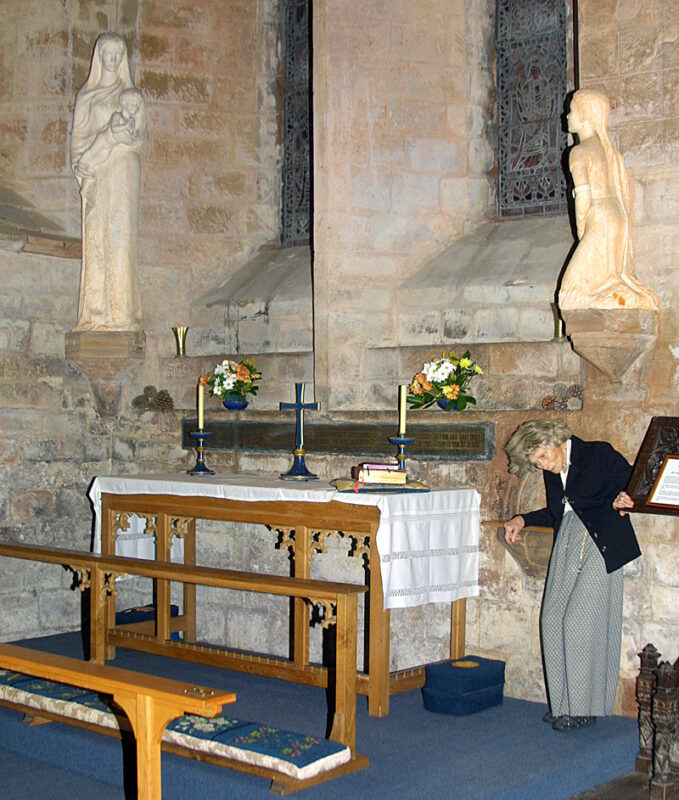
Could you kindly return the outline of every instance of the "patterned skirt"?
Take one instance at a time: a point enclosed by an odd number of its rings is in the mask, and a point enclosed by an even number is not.
[[[551,713],[555,716],[603,716],[612,714],[616,695],[620,663],[623,593],[622,568],[610,574],[606,572],[604,559],[577,515],[570,510],[564,516],[555,541],[545,587],[541,617],[541,633],[546,685]]]

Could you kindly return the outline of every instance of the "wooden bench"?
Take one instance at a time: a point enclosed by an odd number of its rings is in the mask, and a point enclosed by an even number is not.
[[[227,692],[219,692],[185,683],[51,654],[9,644],[0,644],[0,667],[7,670],[86,689],[111,696],[116,704],[125,712],[136,741],[137,765],[137,790],[139,800],[158,800],[161,796],[161,739],[169,721],[188,713],[212,718],[220,713],[223,705],[235,701],[237,695]],[[48,717],[57,718],[58,714],[48,712]],[[21,704],[5,703],[17,707]]]
[[[108,556],[58,548],[0,543],[0,556],[4,556],[64,565],[78,575],[81,586],[89,588],[91,659],[102,663],[111,644],[207,664],[306,683],[330,689],[335,697],[328,740],[345,746],[348,751],[347,762],[305,779],[280,774],[279,770],[218,756],[192,753],[183,748],[181,753],[271,778],[273,791],[282,794],[366,767],[369,763],[367,756],[355,754],[356,714],[357,598],[367,588],[361,585],[253,573],[116,556]],[[106,598],[115,591],[115,578],[122,575],[135,575],[150,578],[165,584],[174,581],[187,584],[212,586],[302,599],[323,609],[323,626],[334,624],[336,628],[335,664],[330,669],[306,662],[229,651],[222,648],[171,639],[172,626],[179,624],[164,604],[159,606],[156,621],[109,627]],[[178,752],[171,745],[163,743],[163,748]]]

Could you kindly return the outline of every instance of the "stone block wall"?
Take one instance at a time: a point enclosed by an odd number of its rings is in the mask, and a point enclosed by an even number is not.
[[[454,0],[417,0],[391,3],[357,0],[338,3],[324,1],[314,4],[314,171],[315,175],[314,242],[315,362],[317,396],[331,408],[371,407],[371,397],[361,390],[366,376],[365,349],[398,343],[398,284],[463,231],[486,217],[492,192],[488,174],[493,163],[485,129],[489,118],[490,58],[486,45],[494,3],[471,4]]]
[[[517,424],[532,415],[563,419],[583,438],[607,439],[632,461],[652,415],[677,415],[679,340],[677,328],[677,226],[676,3],[580,2],[581,84],[601,87],[615,100],[611,129],[631,172],[637,276],[662,298],[658,345],[631,383],[615,383],[578,360],[564,343],[479,340],[461,335],[460,320],[440,301],[430,331],[398,326],[413,307],[427,321],[428,304],[399,295],[402,285],[455,239],[486,218],[492,196],[492,154],[486,140],[492,95],[489,63],[492,1],[314,2],[317,53],[333,56],[316,70],[315,373],[325,389],[323,415],[339,426],[356,414],[367,422],[396,421],[395,385],[408,380],[426,357],[464,341],[489,376],[478,381],[479,410],[464,411],[464,420],[493,422],[497,455],[489,462],[421,461],[412,470],[434,486],[473,485],[483,494],[482,517],[501,519],[540,501],[540,485],[524,490],[508,475],[501,447]],[[97,33],[113,26],[127,36],[136,79],[147,99],[151,142],[143,157],[141,276],[147,356],[126,382],[120,416],[106,421],[96,414],[87,380],[64,357],[64,335],[75,323],[79,261],[20,253],[22,242],[4,240],[0,252],[0,537],[88,549],[92,530],[87,488],[95,474],[185,470],[195,457],[180,447],[181,418],[192,418],[196,377],[239,348],[224,332],[223,310],[192,305],[212,285],[218,286],[274,234],[278,211],[277,67],[273,0],[218,2],[89,2],[66,4],[0,2],[6,24],[0,33],[0,167],[2,178],[72,236],[79,232],[79,199],[66,154],[72,104]],[[481,543],[481,597],[468,602],[468,650],[508,661],[508,695],[543,700],[537,627],[542,581],[524,575],[492,530],[483,529]],[[671,567],[678,536],[675,519],[638,515],[635,522],[644,557],[627,568],[619,710],[634,714],[633,687],[639,649],[648,641],[673,655],[679,585]],[[79,603],[65,572],[0,562],[0,639],[10,639],[76,628],[80,623]],[[394,667],[443,658],[448,646],[449,608],[433,606],[394,613]],[[259,353],[248,339],[267,379],[249,413],[273,419],[278,401],[291,398],[292,384],[313,374],[309,349]],[[290,454],[210,453],[213,469],[276,474],[290,467]],[[225,635],[243,633],[244,608],[236,604],[226,629],[217,598],[206,598],[204,630]],[[134,409],[130,401],[150,384],[169,389],[177,408],[169,412]],[[308,463],[322,478],[346,475],[355,458],[308,455]],[[175,359],[171,325],[190,325],[187,359]],[[556,404],[559,386],[582,388],[582,410]],[[478,290],[474,299],[491,324],[499,300]],[[120,602],[132,604],[144,593],[125,586]],[[269,644],[265,620],[254,634],[255,644]],[[273,551],[261,563],[279,570],[281,554]],[[436,424],[443,412],[431,410],[419,418]],[[211,558],[211,530],[205,530],[205,558]],[[227,413],[211,400],[207,414]],[[540,329],[552,329],[542,307]],[[255,549],[242,557],[260,564]]]

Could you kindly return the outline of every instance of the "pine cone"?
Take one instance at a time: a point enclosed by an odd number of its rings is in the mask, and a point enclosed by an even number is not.
[[[156,395],[153,401],[153,407],[161,411],[168,411],[174,409],[174,402],[167,390],[160,390]]]
[[[542,405],[543,409],[548,410],[554,410],[556,403],[556,397],[553,395],[545,397],[542,401]]]
[[[144,394],[135,397],[132,401],[133,408],[146,409],[151,407],[151,403],[148,397]]]
[[[152,385],[144,387],[143,393],[147,398],[152,399],[156,397],[157,391],[156,387]]]

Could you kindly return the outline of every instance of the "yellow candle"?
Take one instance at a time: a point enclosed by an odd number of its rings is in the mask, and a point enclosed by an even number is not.
[[[197,406],[198,420],[198,429],[202,430],[204,426],[204,389],[203,385],[202,380],[199,379],[198,388],[198,402]]]
[[[398,432],[399,436],[405,435],[406,429],[406,409],[407,405],[406,400],[406,395],[407,385],[399,385],[399,423]]]

